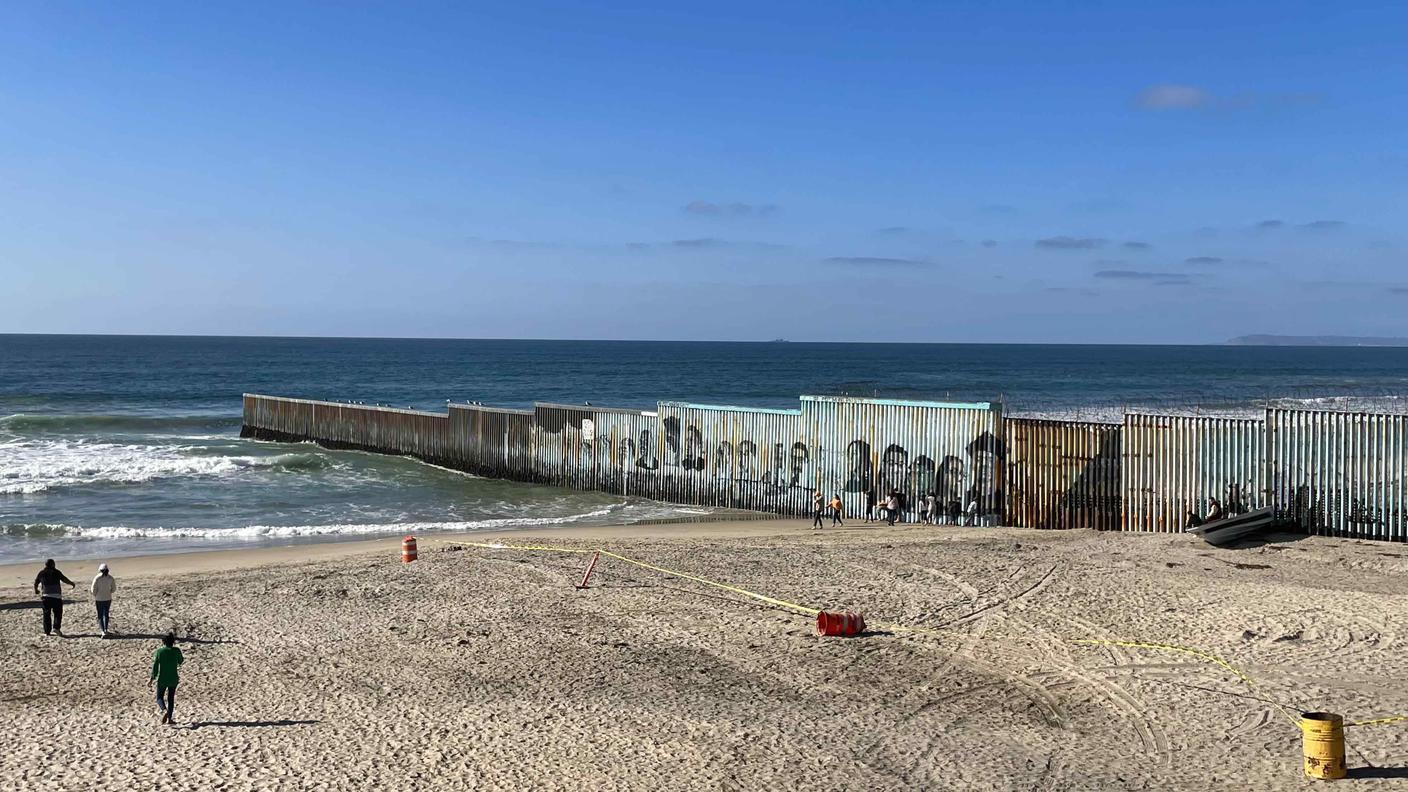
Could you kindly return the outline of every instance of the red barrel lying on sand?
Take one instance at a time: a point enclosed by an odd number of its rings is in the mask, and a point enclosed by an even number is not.
[[[862,615],[850,613],[830,613],[823,611],[818,613],[816,631],[819,636],[853,636],[863,633],[865,629],[865,623]]]

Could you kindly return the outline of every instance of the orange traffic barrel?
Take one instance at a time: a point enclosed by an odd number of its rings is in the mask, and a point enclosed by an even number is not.
[[[416,540],[414,536],[407,536],[403,539],[401,553],[401,560],[405,563],[416,561],[418,556]]]
[[[863,615],[844,612],[830,613],[823,611],[818,613],[816,629],[817,634],[821,636],[854,636],[864,632],[865,628]]]
[[[1348,772],[1346,768],[1343,719],[1340,715],[1322,712],[1302,713],[1300,722],[1303,738],[1303,767],[1305,776],[1318,779],[1331,780],[1344,778]]]

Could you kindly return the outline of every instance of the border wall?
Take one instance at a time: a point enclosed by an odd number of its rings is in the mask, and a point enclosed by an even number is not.
[[[1122,450],[1122,426],[1118,424],[1092,423],[1026,418],[1010,418],[1005,421],[1007,458],[1005,517],[1010,524],[1028,527],[1059,529],[1085,527],[1101,530],[1119,530],[1122,526],[1121,490]]]
[[[1022,527],[1181,532],[1189,513],[1207,514],[1215,498],[1227,509],[1275,508],[1285,523],[1322,535],[1408,542],[1408,416],[1269,409],[1263,419],[1127,414],[1121,425],[1005,416],[992,404],[801,396],[798,410],[661,402],[655,411],[549,404],[522,411],[452,403],[444,413],[245,394],[242,436],[402,455],[483,476],[650,498],[677,503],[793,515],[808,514],[814,490],[841,497],[852,520],[865,513],[866,491],[902,493],[903,521],[918,521],[922,497],[935,496],[942,522]]]
[[[1264,420],[1191,416],[1125,415],[1121,475],[1124,510],[1123,529],[1141,531],[1182,532],[1190,513],[1204,515],[1211,511],[1213,498],[1230,511],[1243,512],[1266,506],[1265,446],[1266,426]]]

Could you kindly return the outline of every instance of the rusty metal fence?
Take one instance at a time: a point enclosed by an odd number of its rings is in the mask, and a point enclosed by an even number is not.
[[[864,514],[869,491],[882,503],[892,491],[898,493],[903,521],[920,520],[920,504],[924,498],[936,499],[941,522],[992,525],[1002,522],[1005,443],[1002,436],[1000,408],[987,403],[916,402],[838,397],[802,396],[802,417],[814,473],[809,480],[828,497],[839,493],[850,515]]]
[[[801,410],[780,410],[661,402],[657,416],[661,441],[659,468],[659,497],[676,502],[788,514],[805,514],[810,508],[814,479],[810,450],[800,429]]]
[[[1269,409],[1264,419],[1127,413],[1122,425],[1006,417],[993,405],[803,396],[796,411],[665,402],[655,412],[539,403],[532,411],[451,404],[448,414],[246,394],[243,435],[278,441],[312,440],[331,447],[407,455],[475,474],[698,505],[805,515],[818,488],[827,499],[839,494],[850,517],[864,514],[868,491],[882,503],[891,490],[902,495],[902,519],[916,520],[924,497],[936,499],[941,521],[980,525],[1174,532],[1217,507],[1234,512],[1274,505],[1282,519],[1317,534],[1408,542],[1408,416]]]
[[[279,440],[313,440],[329,447],[413,456],[428,462],[449,466],[457,465],[449,415],[414,410],[309,400],[283,399],[245,395],[244,435]]]
[[[449,419],[453,442],[453,467],[482,476],[522,481],[534,481],[534,415],[532,411],[491,408],[478,405],[450,404]]]
[[[1007,461],[1005,485],[1007,525],[1047,529],[1090,528],[1101,530],[1119,530],[1122,526],[1120,483],[1122,443],[1122,426],[1118,424],[1061,421],[1027,418],[1008,418],[1005,422]]]
[[[1269,476],[1281,516],[1313,534],[1408,542],[1408,424],[1408,416],[1277,409],[1267,410]]]
[[[1123,425],[1121,479],[1124,514],[1123,530],[1135,531],[1177,532],[1186,528],[1190,515],[1207,516],[1216,500],[1224,510],[1245,511],[1263,507],[1267,498],[1265,442],[1265,422],[1258,419],[1127,414]]]

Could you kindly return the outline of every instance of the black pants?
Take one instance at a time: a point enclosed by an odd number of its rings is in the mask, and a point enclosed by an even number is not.
[[[156,689],[156,700],[159,710],[163,711],[165,719],[174,719],[174,707],[176,691],[176,685],[166,686],[158,685]]]
[[[820,509],[816,509],[814,512],[813,526],[819,528],[823,527],[823,516],[824,512]]]
[[[49,635],[53,631],[61,631],[63,612],[63,601],[61,597],[42,597],[44,634]]]
[[[95,601],[95,605],[99,630],[104,633],[108,632],[109,622],[109,616],[111,605],[111,601]]]
[[[832,526],[845,525],[842,521],[842,512],[837,509],[832,509]]]

